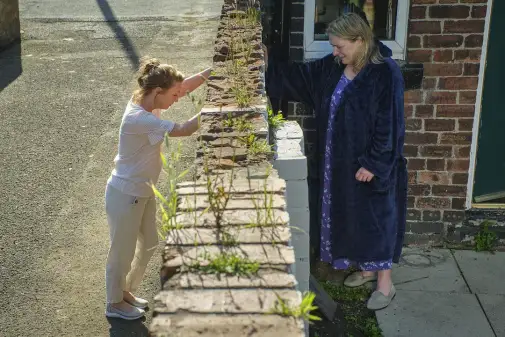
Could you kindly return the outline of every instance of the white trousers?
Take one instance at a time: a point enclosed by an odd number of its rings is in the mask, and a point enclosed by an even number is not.
[[[107,303],[117,303],[123,301],[123,291],[134,292],[140,284],[149,261],[157,247],[158,243],[156,224],[156,202],[155,197],[137,197],[125,194],[111,186],[107,184],[105,196],[105,205],[110,233],[110,246],[106,266],[106,291]]]

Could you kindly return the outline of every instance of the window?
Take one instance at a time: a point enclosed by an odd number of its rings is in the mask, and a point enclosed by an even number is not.
[[[407,31],[409,0],[305,0],[305,19],[304,38],[305,58],[309,59],[322,57],[332,51],[326,32],[327,25],[340,15],[349,12],[363,11],[365,14],[376,36],[393,51],[393,57],[397,59],[404,59],[405,53]]]

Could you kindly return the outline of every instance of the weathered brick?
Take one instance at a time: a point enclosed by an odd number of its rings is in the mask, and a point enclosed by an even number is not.
[[[467,132],[462,132],[458,133],[442,133],[440,143],[443,144],[451,144],[456,145],[460,144],[461,145],[470,144],[472,139],[472,134]]]
[[[427,6],[413,6],[410,11],[410,19],[422,19],[426,18],[427,8]]]
[[[472,18],[485,18],[487,14],[487,6],[485,5],[483,6],[473,6],[472,9],[471,14]]]
[[[216,289],[212,291],[195,289],[196,290],[180,290],[162,291],[156,296],[154,305],[157,313],[174,314],[180,311],[184,311],[201,314],[210,313],[223,314],[244,313],[242,312],[253,313],[266,314],[273,308],[280,297],[293,304],[300,303],[300,298],[298,294],[295,290],[251,289]]]
[[[428,93],[427,92],[426,103],[435,104],[455,104],[456,102],[457,94],[458,93],[454,92],[433,91]],[[438,111],[438,106],[437,109]]]
[[[421,220],[421,211],[417,210],[409,209],[407,212],[407,220]]]
[[[466,173],[454,173],[452,177],[452,184],[459,185],[466,185],[468,182],[468,174]]]
[[[465,216],[465,212],[463,211],[452,211],[444,210],[443,220],[447,222],[458,222],[464,220]]]
[[[486,3],[489,1],[487,0],[460,0],[461,3]]]
[[[453,6],[448,6],[441,5],[437,6],[430,6],[429,11],[429,18],[437,18],[441,19],[450,18],[459,19],[468,18],[470,14],[470,6],[459,5]]]
[[[303,33],[291,33],[290,36],[290,45],[293,46],[299,47],[303,47]]]
[[[421,48],[421,37],[419,36],[409,36],[407,40],[407,47],[410,48]]]
[[[405,145],[404,148],[403,155],[406,157],[417,157],[418,153],[418,146],[414,145]]]
[[[418,131],[422,129],[422,119],[418,119],[408,118],[406,120],[405,127],[407,131]]]
[[[429,210],[427,211],[423,211],[422,214],[422,219],[425,221],[436,221],[441,219],[441,212],[439,211],[433,211]]]
[[[439,0],[438,3],[443,4],[459,3],[457,2],[460,0]]]
[[[422,92],[419,90],[413,90],[411,91],[406,91],[404,94],[404,103],[407,104],[418,103],[422,103],[422,97],[423,99]]]
[[[454,151],[455,153],[455,157],[458,158],[469,158],[470,156],[471,147],[469,146],[457,146]]]
[[[419,197],[416,202],[416,206],[417,208],[426,209],[446,209],[450,207],[451,201],[449,198],[445,197]]]
[[[449,182],[449,176],[447,172],[419,172],[418,175],[418,182],[421,184],[428,184],[432,185],[437,184],[448,184]]]
[[[483,44],[483,35],[481,34],[471,34],[473,35],[468,35],[465,39],[464,46],[467,48],[481,48]]]
[[[478,77],[446,77],[444,78],[440,78],[439,83],[439,89],[444,90],[469,90],[467,89],[473,90],[477,89],[478,81]]]
[[[459,93],[459,103],[462,104],[475,104],[476,102],[476,91],[462,91],[460,92]]]
[[[472,131],[474,119],[459,119],[458,122],[458,130],[461,131]]]
[[[290,26],[290,31],[293,32],[303,32],[304,30],[304,19],[302,18],[296,18],[292,17],[291,19]]]
[[[412,0],[412,4],[435,4],[437,0]]]
[[[432,56],[432,51],[430,50],[414,50],[412,51],[408,51],[408,55],[407,57],[410,62],[431,62]]]
[[[417,234],[421,234],[430,233],[439,234],[443,232],[443,223],[441,222],[429,222],[421,221],[423,222],[413,221],[408,221],[407,224],[407,232],[412,232]]]
[[[424,76],[457,76],[462,74],[463,70],[463,65],[461,64],[442,64],[439,63],[435,64],[425,64],[424,67]]]
[[[431,187],[430,185],[414,185],[410,184],[408,187],[408,195],[413,196],[426,196],[430,195]]]
[[[256,275],[250,275],[246,277],[242,277],[235,275],[225,275],[207,274],[199,273],[198,271],[186,273],[181,273],[174,276],[162,285],[163,290],[182,289],[217,289],[230,288],[234,289],[263,287],[268,288],[294,288],[296,284],[295,276],[279,270],[265,269],[260,269]]]
[[[445,160],[443,159],[427,159],[427,163],[426,164],[427,170],[432,171],[444,171],[445,169]]]
[[[413,115],[414,105],[410,104],[405,104],[404,107],[404,117],[407,118],[411,118]]]
[[[405,144],[411,144],[415,145],[420,144],[436,144],[438,140],[438,134],[434,133],[422,133],[408,132],[405,137]]]
[[[436,116],[438,117],[453,118],[457,117],[470,118],[474,116],[475,111],[475,107],[472,105],[438,105],[437,107]]]
[[[467,159],[447,159],[447,170],[455,172],[467,172],[469,168],[469,160]]]
[[[451,119],[426,119],[425,122],[425,130],[428,131],[451,131],[455,130],[455,121]]]
[[[464,197],[466,194],[466,186],[443,185],[442,185],[436,185],[432,186],[432,191],[433,195],[438,196],[455,196]]]
[[[416,201],[415,197],[407,197],[407,207],[410,208],[414,208]]]
[[[485,20],[469,20],[464,22],[458,21],[445,21],[444,26],[444,33],[484,33],[484,28]]]
[[[304,18],[304,4],[302,3],[300,4],[291,4],[290,11],[290,16],[293,18]]]
[[[460,210],[461,209],[465,209],[466,198],[452,198],[451,208],[454,209]]]
[[[455,50],[454,53],[454,60],[456,61],[471,62],[479,62],[481,57],[481,51],[480,49],[478,50]]]
[[[412,34],[440,34],[441,32],[441,22],[439,21],[412,21],[409,25],[409,33]]]
[[[463,75],[468,76],[477,76],[479,73],[480,68],[480,64],[476,63],[466,63],[465,65],[464,63],[464,68]]]
[[[417,182],[417,172],[413,171],[415,172],[408,172],[408,183],[411,184],[416,184]]]
[[[462,46],[464,40],[463,36],[459,35],[425,35],[423,39],[423,44],[425,48],[451,48],[458,47]]]
[[[426,90],[435,89],[437,82],[437,78],[430,78],[424,77],[422,81],[422,88]]]
[[[408,159],[408,170],[424,170],[426,167],[426,161],[425,159],[421,159],[412,158]]]
[[[415,116],[419,118],[426,118],[433,117],[434,113],[434,106],[432,105],[417,105],[415,109]]]
[[[423,233],[424,234],[414,233],[406,233],[404,241],[405,246],[406,245],[421,246],[431,246],[438,245],[442,242],[442,238],[441,234]]]
[[[449,62],[453,61],[453,50],[447,50],[443,49],[445,50],[435,50],[433,54],[433,60],[436,62]]]
[[[433,145],[431,146],[422,146],[420,149],[420,153],[422,157],[443,158],[452,156],[452,146],[447,146]]]

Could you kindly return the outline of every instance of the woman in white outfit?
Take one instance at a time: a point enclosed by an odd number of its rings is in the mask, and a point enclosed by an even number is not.
[[[161,110],[167,109],[183,95],[194,90],[208,78],[211,70],[209,69],[185,79],[183,75],[170,65],[162,64],[156,59],[144,59],[139,69],[137,78],[138,88],[134,93],[125,110],[120,128],[118,153],[114,161],[115,167],[107,183],[105,198],[105,205],[110,233],[110,246],[107,259],[106,272],[106,289],[107,301],[106,316],[131,320],[141,318],[145,313],[148,302],[133,295],[142,280],[146,267],[158,244],[156,224],[156,203],[151,186],[157,182],[162,167],[160,149],[166,132],[171,137],[189,136],[199,128],[199,114],[182,124],[160,119]]]

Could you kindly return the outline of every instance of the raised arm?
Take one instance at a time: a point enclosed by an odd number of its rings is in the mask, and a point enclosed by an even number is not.
[[[193,91],[201,85],[208,79],[210,75],[212,70],[211,68],[208,68],[203,71],[189,77],[185,79],[182,83],[181,92],[181,96],[183,96]]]
[[[315,109],[317,99],[321,94],[321,89],[324,79],[324,74],[330,70],[324,69],[332,55],[320,59],[308,62],[280,62],[274,53],[269,55],[265,49],[267,62],[266,83],[267,93],[269,97],[278,99],[282,98],[288,100],[302,102]],[[333,62],[332,58],[329,62]]]
[[[189,136],[191,135],[199,129],[201,116],[200,113],[198,113],[190,119],[184,123],[180,124],[176,123],[173,128],[171,132],[169,132],[169,136],[172,137],[180,137]]]

